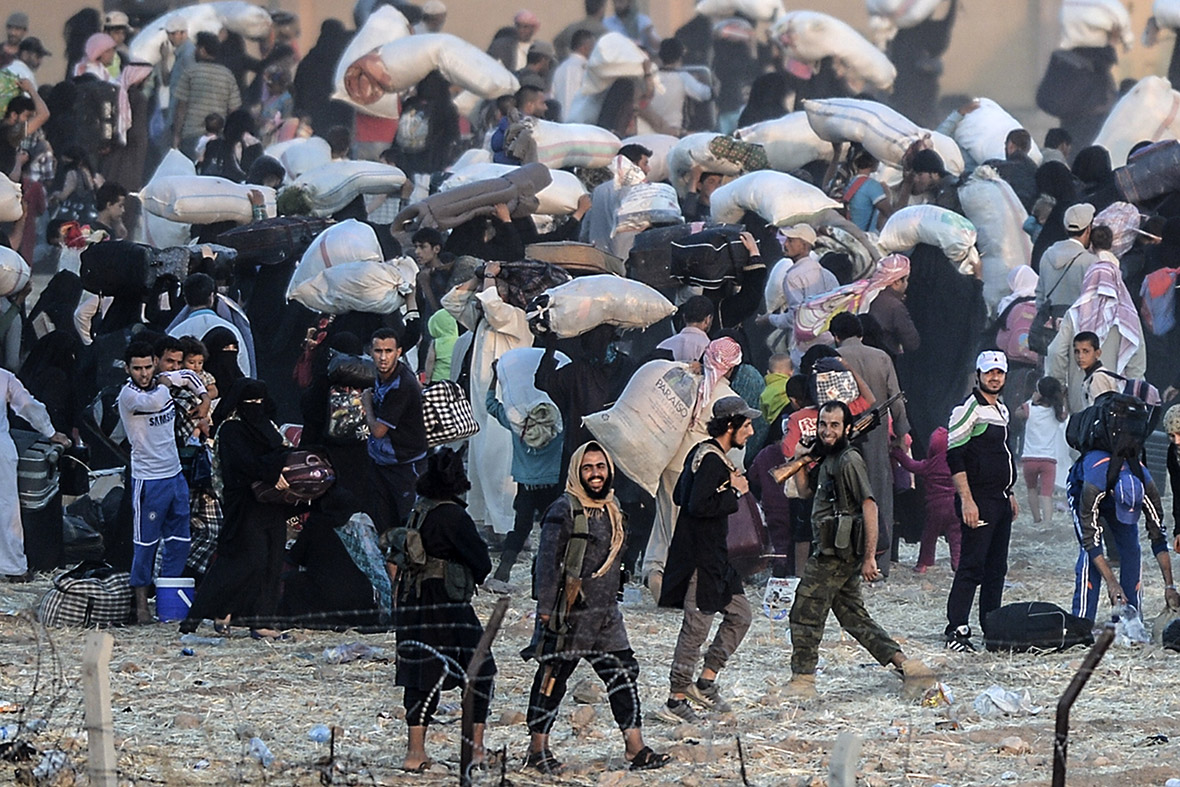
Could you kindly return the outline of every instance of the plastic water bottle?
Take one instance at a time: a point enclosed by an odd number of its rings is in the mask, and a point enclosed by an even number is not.
[[[313,741],[319,743],[327,743],[331,738],[331,729],[326,725],[320,724],[313,727],[308,733],[308,737]]]
[[[0,727],[0,742],[15,739],[19,734],[21,729],[19,725],[5,725]]]
[[[375,658],[380,657],[382,653],[381,649],[370,646],[364,643],[354,642],[324,649],[323,654],[324,660],[332,664],[341,664],[365,658]]]
[[[250,742],[250,746],[249,753],[254,757],[259,760],[263,767],[269,767],[274,761],[275,757],[264,741],[257,737],[253,737]]]
[[[211,637],[201,636],[191,633],[185,633],[180,638],[181,643],[187,645],[221,646],[225,640],[221,637]]]

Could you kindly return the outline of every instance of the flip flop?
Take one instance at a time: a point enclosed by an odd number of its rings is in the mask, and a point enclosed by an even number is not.
[[[630,770],[635,771],[652,770],[661,768],[670,762],[672,758],[669,754],[663,753],[657,753],[649,747],[645,745],[635,756],[631,761]]]
[[[554,757],[553,753],[548,749],[543,749],[542,751],[528,754],[525,763],[526,767],[531,767],[546,775],[559,775],[564,769],[564,765]]]

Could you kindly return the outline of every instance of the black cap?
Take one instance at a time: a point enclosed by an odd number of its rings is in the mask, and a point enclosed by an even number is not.
[[[916,173],[930,173],[942,176],[949,174],[945,169],[943,161],[940,155],[935,151],[931,149],[924,149],[919,151],[914,155],[911,167],[911,170]]]
[[[30,51],[41,56],[51,56],[51,53],[43,45],[39,38],[30,36],[23,39],[19,46],[19,51]]]

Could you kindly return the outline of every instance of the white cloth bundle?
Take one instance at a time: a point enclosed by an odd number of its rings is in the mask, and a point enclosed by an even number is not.
[[[31,275],[31,270],[29,265],[19,253],[6,247],[0,247],[0,297],[6,297],[22,290],[29,282]],[[10,305],[10,308],[16,308]]]
[[[1157,76],[1146,76],[1115,104],[1094,141],[1109,150],[1113,167],[1125,165],[1131,147],[1141,140],[1160,141],[1180,138],[1180,92],[1175,91],[1167,79]]]
[[[224,28],[249,39],[262,39],[268,36],[272,27],[272,18],[265,8],[242,0],[220,0],[216,2],[201,3],[176,9],[160,16],[148,23],[127,45],[131,61],[155,65],[161,60],[161,46],[167,41],[166,24],[174,18],[183,19],[187,24],[189,37],[195,39],[198,32],[218,33]]]
[[[988,98],[979,98],[979,107],[963,117],[956,126],[953,134],[954,140],[963,151],[978,164],[995,159],[1004,160],[1006,156],[1005,144],[1007,136],[1011,131],[1022,128],[1022,124],[994,101]],[[1038,166],[1042,160],[1042,154],[1034,141],[1029,156]]]
[[[703,171],[719,173],[724,176],[736,176],[742,174],[744,170],[741,165],[731,160],[719,158],[711,152],[710,143],[715,137],[722,136],[713,132],[701,132],[687,135],[679,140],[669,153],[667,159],[669,179],[678,192],[682,197],[689,189],[688,176],[694,166],[699,165]]]
[[[687,364],[663,360],[653,360],[640,367],[631,378],[620,397],[610,409],[586,416],[582,423],[606,449],[619,469],[652,495],[656,493],[662,471],[671,462],[690,427],[701,377],[690,373]]]
[[[387,94],[368,106],[355,103],[349,96],[345,87],[344,77],[349,66],[364,55],[386,44],[412,34],[412,29],[404,15],[392,5],[382,5],[371,13],[353,37],[342,54],[335,71],[333,99],[349,103],[365,114],[392,119],[399,117],[399,98],[396,93]]]
[[[560,123],[529,117],[522,120],[525,127],[510,147],[526,164],[535,161],[553,169],[572,167],[582,167],[595,168],[608,166],[621,146],[619,139],[611,132],[595,125],[572,123]]]
[[[262,193],[267,216],[275,217],[275,190],[269,187],[238,183],[219,177],[194,175],[154,178],[140,191],[140,199],[146,212],[176,222],[194,224],[206,224],[227,221],[243,224],[253,222],[253,208],[247,194],[254,189]]]
[[[622,140],[619,145],[638,144],[652,151],[652,155],[649,159],[649,168],[648,181],[653,182],[660,182],[669,180],[669,173],[668,158],[671,151],[679,142],[679,138],[666,134],[651,133],[632,136]]]
[[[711,197],[711,215],[713,220],[724,223],[739,223],[746,210],[753,211],[774,226],[786,226],[829,208],[842,208],[841,204],[826,195],[823,191],[788,174],[774,171],[759,171],[744,175],[718,188]]]
[[[286,298],[291,301],[294,292],[301,284],[315,277],[328,268],[355,262],[383,262],[383,254],[374,230],[369,225],[350,219],[330,226],[317,236],[304,253],[289,282]]]
[[[603,324],[614,325],[624,329],[639,329],[648,327],[674,314],[677,308],[658,291],[640,282],[608,274],[578,277],[569,282],[549,289],[536,299],[530,318],[538,315],[559,338],[568,338],[581,335]]]
[[[1120,0],[1063,0],[1060,15],[1062,35],[1057,48],[1068,49],[1080,47],[1102,47],[1108,44],[1111,34],[1122,41],[1124,48],[1130,49],[1134,39],[1129,12]]]
[[[549,170],[552,180],[550,184],[536,194],[539,204],[536,214],[551,216],[569,215],[577,210],[579,198],[587,193],[582,183],[573,173],[562,170]],[[439,192],[443,192],[478,181],[502,177],[518,168],[513,165],[501,164],[490,162],[473,164],[460,168],[456,166],[451,177],[447,178],[439,187]]]
[[[545,352],[544,348],[518,347],[507,351],[497,359],[496,366],[499,389],[499,399],[515,432],[520,434],[529,411],[541,403],[555,404],[549,395],[538,389],[535,384],[536,371]],[[565,366],[571,359],[563,353],[556,351],[555,356],[558,368]]]
[[[884,163],[899,165],[910,146],[920,138],[922,130],[910,120],[886,105],[870,100],[840,98],[804,101],[803,106],[811,127],[819,137],[830,142],[855,142],[860,144],[871,154]]]
[[[866,0],[867,11],[872,16],[882,17],[886,19],[898,28],[904,29],[913,27],[930,18],[944,0]]]
[[[22,201],[22,188],[20,184],[12,181],[6,176],[0,176],[0,222],[14,222],[20,219],[24,212]]]
[[[415,288],[418,265],[410,257],[401,257],[387,262],[357,261],[326,267],[314,276],[300,283],[290,294],[290,298],[317,312],[339,314],[352,311],[385,314],[393,313],[404,305],[406,297]]]
[[[1155,0],[1152,10],[1152,14],[1161,28],[1176,29],[1180,29],[1180,0]]]
[[[781,0],[699,0],[696,7],[696,13],[718,19],[728,18],[740,14],[756,22],[766,22],[771,21],[784,11]]]
[[[855,77],[881,90],[890,91],[897,74],[896,69],[885,54],[849,25],[827,14],[814,11],[792,11],[780,18],[773,27],[772,35],[783,47],[786,54],[798,60],[815,64],[828,57],[834,58],[851,77]]]
[[[329,216],[344,208],[359,195],[374,194],[398,194],[407,178],[399,168],[379,162],[337,160],[326,163],[307,171],[294,181],[293,186],[306,191],[311,203],[313,214],[319,216]]]
[[[188,245],[191,235],[191,224],[184,222],[174,222],[144,210],[133,240],[159,248],[164,248]],[[160,179],[175,176],[196,176],[195,166],[191,159],[175,149],[169,149],[144,188]]]
[[[466,89],[484,98],[492,99],[515,92],[519,87],[518,79],[498,61],[463,39],[447,33],[430,33],[404,37],[385,44],[345,67],[345,89],[352,101],[367,107],[381,99],[379,93],[390,94],[407,90],[415,86],[432,71],[437,69],[447,81]],[[355,80],[362,71],[368,75],[368,79]]]
[[[1032,254],[1032,241],[1023,228],[1027,213],[1013,189],[990,166],[979,166],[957,192],[965,214],[977,230],[977,245],[980,251],[984,297],[990,311],[994,312],[999,301],[1010,292],[1007,281],[1009,271],[1018,266],[1028,264]]]
[[[955,212],[933,205],[916,205],[903,208],[890,216],[880,234],[879,244],[884,252],[905,252],[911,250],[921,242],[939,247],[951,262],[958,263],[967,258],[974,246],[977,236],[976,228],[967,218]]]
[[[586,78],[581,91],[587,94],[596,94],[607,90],[616,79],[623,78],[644,78],[644,65],[650,58],[638,45],[625,35],[617,32],[608,32],[598,39],[587,61]]]
[[[614,232],[638,232],[646,229],[655,224],[667,224],[683,222],[683,218],[675,189],[667,183],[645,183],[625,187],[622,191]]]
[[[289,179],[294,180],[306,172],[332,161],[330,144],[321,137],[313,136],[304,138],[298,138],[273,144],[264,151],[265,155],[279,160],[286,171]]]
[[[796,111],[776,119],[764,121],[736,131],[733,136],[744,141],[760,144],[764,147],[769,162],[772,168],[781,172],[789,172],[817,160],[831,161],[834,151],[832,143],[821,138],[810,125],[806,111]]]

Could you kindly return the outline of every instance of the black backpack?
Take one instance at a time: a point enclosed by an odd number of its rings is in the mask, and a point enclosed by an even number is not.
[[[1151,408],[1139,398],[1123,393],[1110,392],[1101,395],[1093,405],[1071,416],[1067,425],[1066,439],[1069,446],[1083,453],[1098,449],[1112,454],[1123,435],[1129,435],[1141,448],[1151,431]]]
[[[1045,602],[1035,601],[1006,605],[989,613],[986,618],[987,630],[985,637],[985,647],[990,652],[1002,651],[1025,652],[1030,650],[1061,651],[1079,645],[1092,645],[1094,623],[1088,619],[1072,615],[1056,605]]]

